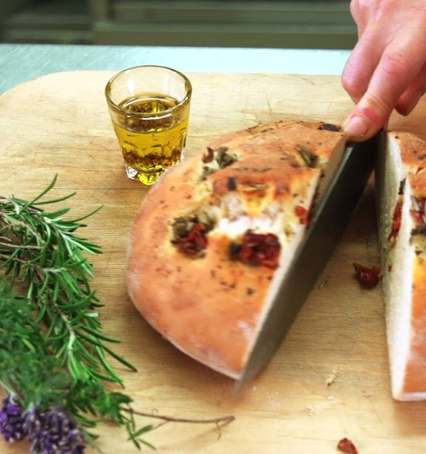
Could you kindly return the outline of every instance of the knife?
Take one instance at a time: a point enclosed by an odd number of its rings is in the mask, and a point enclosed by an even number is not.
[[[312,218],[289,270],[281,283],[262,326],[255,340],[243,371],[235,387],[237,394],[249,382],[255,378],[270,360],[290,328],[299,311],[308,297],[340,238],[349,219],[360,198],[373,171],[378,150],[383,141],[382,132],[367,141],[358,143],[347,144],[340,155],[333,156],[328,165],[317,195],[315,204],[312,210]]]

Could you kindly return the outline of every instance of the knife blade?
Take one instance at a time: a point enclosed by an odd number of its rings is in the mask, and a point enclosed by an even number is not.
[[[365,188],[374,168],[378,149],[382,142],[382,132],[367,141],[347,145],[339,156],[333,156],[328,165],[313,208],[311,221],[297,250],[292,265],[281,282],[260,330],[255,339],[243,371],[234,389],[238,394],[244,386],[258,375],[270,360],[290,328],[299,311],[305,302],[324,268],[341,236]]]

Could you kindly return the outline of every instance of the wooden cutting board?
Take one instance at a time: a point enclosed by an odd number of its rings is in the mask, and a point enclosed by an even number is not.
[[[139,368],[137,373],[118,369],[124,377],[127,391],[134,399],[136,408],[144,411],[197,419],[234,415],[237,419],[219,432],[213,425],[167,424],[146,437],[160,453],[253,454],[324,454],[336,452],[337,442],[344,437],[351,438],[361,454],[412,454],[426,452],[426,402],[404,403],[392,401],[390,391],[381,289],[362,290],[353,276],[352,262],[356,261],[370,266],[379,264],[377,245],[373,185],[369,185],[340,243],[287,337],[265,372],[239,395],[234,395],[234,381],[204,367],[178,351],[147,325],[131,304],[126,293],[124,274],[128,234],[133,217],[148,189],[125,177],[121,156],[110,122],[103,94],[104,87],[112,72],[83,71],[53,74],[21,84],[0,97],[0,193],[25,198],[35,196],[50,183],[56,173],[59,177],[54,195],[62,195],[76,191],[76,196],[67,202],[75,216],[85,214],[103,204],[103,209],[87,221],[87,229],[79,233],[101,245],[104,253],[92,259],[96,272],[95,287],[104,306],[101,316],[105,333],[123,339],[117,350]],[[350,110],[351,104],[337,77],[285,75],[200,74],[190,73],[194,88],[188,154],[204,146],[212,139],[224,133],[266,122],[289,118],[319,120],[341,123]],[[99,429],[101,447],[106,454],[137,452],[121,429],[102,425]],[[395,116],[390,127],[426,132],[424,103],[407,119]],[[0,443],[1,454],[24,454],[28,445]],[[152,421],[140,419],[141,425]]]

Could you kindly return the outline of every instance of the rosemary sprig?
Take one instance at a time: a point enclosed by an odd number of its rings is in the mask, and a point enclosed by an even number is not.
[[[150,416],[131,408],[132,398],[125,393],[109,389],[115,385],[124,388],[123,380],[111,365],[111,358],[134,372],[136,368],[109,346],[120,341],[103,333],[98,311],[101,305],[90,283],[95,273],[85,254],[101,254],[101,247],[77,235],[77,231],[86,225],[82,222],[99,210],[95,210],[82,218],[69,220],[63,218],[70,211],[67,207],[48,212],[44,207],[64,202],[75,194],[53,199],[44,197],[55,187],[56,176],[49,186],[33,200],[27,201],[10,196],[0,196],[0,384],[8,394],[0,411],[0,431],[8,442],[28,438],[32,443],[32,451],[37,454],[49,454],[56,451],[65,454],[81,454],[87,442],[95,446],[96,435],[92,431],[101,421],[109,420],[126,429],[130,440],[139,448],[144,445],[154,448],[142,436],[160,426],[148,424],[138,429],[134,416]],[[210,420],[191,420],[195,422],[222,424],[233,420],[231,416]],[[160,417],[164,423],[175,420],[168,417]],[[176,422],[191,422],[177,418]]]

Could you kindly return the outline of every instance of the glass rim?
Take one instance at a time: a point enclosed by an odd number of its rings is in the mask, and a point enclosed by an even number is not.
[[[140,66],[135,66],[124,69],[118,72],[111,77],[106,84],[104,92],[108,104],[118,111],[127,115],[131,114],[133,116],[143,118],[150,118],[160,116],[165,116],[188,102],[192,94],[192,85],[188,77],[181,72],[173,68],[161,65],[138,65]],[[109,94],[110,93],[113,82],[126,73],[139,69],[147,69],[150,68],[154,68],[167,70],[176,74],[182,78],[187,88],[184,98],[174,106],[157,113],[139,112],[130,112],[116,104],[111,98]]]

